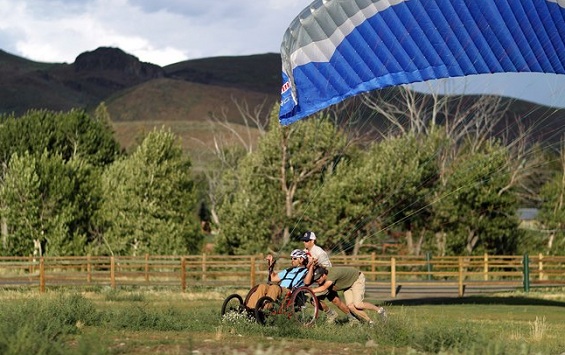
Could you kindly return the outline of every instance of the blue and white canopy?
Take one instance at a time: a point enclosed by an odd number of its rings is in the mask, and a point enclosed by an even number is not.
[[[500,72],[535,72],[565,74],[565,0],[316,0],[293,21],[284,36],[281,51],[283,83],[281,93],[280,121],[284,126],[357,94],[390,86],[441,78]]]

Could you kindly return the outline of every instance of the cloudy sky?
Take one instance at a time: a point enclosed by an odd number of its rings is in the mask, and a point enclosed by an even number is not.
[[[0,49],[25,58],[42,62],[63,62],[72,63],[79,54],[103,46],[118,47],[142,60],[163,66],[185,60],[217,56],[257,54],[271,52],[278,53],[284,32],[294,17],[309,4],[311,0],[0,0]],[[552,106],[565,107],[565,76],[529,74],[472,77],[456,81],[442,81],[440,86],[469,93],[490,93],[516,97]]]

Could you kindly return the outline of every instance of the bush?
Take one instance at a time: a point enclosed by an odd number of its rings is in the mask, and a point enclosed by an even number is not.
[[[468,349],[472,346],[474,347],[478,346],[481,347],[488,344],[482,340],[480,333],[475,330],[470,323],[451,322],[443,324],[430,324],[415,334],[415,338],[413,344],[417,349],[431,353],[437,353],[448,350],[454,350],[461,352]]]
[[[62,343],[66,335],[78,334],[82,326],[99,324],[100,316],[91,302],[79,295],[68,296],[60,295],[55,298],[46,300],[30,299],[2,306],[0,313],[0,354],[58,354],[63,353]]]

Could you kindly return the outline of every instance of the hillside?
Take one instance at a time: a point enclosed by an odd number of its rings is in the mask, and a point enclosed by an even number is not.
[[[224,129],[210,120],[211,115],[226,120],[235,125],[243,123],[237,105],[246,105],[251,108],[261,107],[260,116],[267,115],[277,101],[280,84],[280,58],[278,54],[267,54],[237,57],[223,57],[185,61],[165,67],[143,62],[117,48],[101,48],[80,54],[73,63],[41,63],[27,60],[0,50],[0,114],[23,115],[28,109],[47,109],[57,111],[65,111],[75,108],[93,109],[103,101],[108,108],[118,140],[126,150],[143,134],[155,127],[170,127],[181,139],[184,147],[195,159],[197,165],[204,164],[213,143],[213,136]]]
[[[203,167],[209,159],[214,142],[213,137],[227,130],[209,118],[215,116],[230,122],[236,130],[243,131],[243,121],[237,105],[246,105],[252,111],[256,108],[260,108],[259,116],[264,118],[278,101],[280,88],[280,55],[273,53],[246,56],[206,58],[185,61],[162,67],[149,63],[145,63],[117,48],[102,47],[92,51],[80,54],[73,63],[41,63],[27,60],[0,50],[0,114],[20,115],[33,108],[42,108],[59,111],[65,111],[76,107],[92,110],[103,101],[108,108],[117,138],[125,149],[131,147],[139,136],[156,127],[167,126],[179,136],[185,149],[193,156],[197,167]],[[565,111],[511,99],[506,122],[507,126],[498,128],[503,133],[508,127],[516,129],[518,121],[532,131],[532,139],[550,144],[558,144],[564,132]],[[379,117],[371,117],[363,111],[362,130],[369,124],[383,130]],[[398,95],[395,88],[384,89],[384,97],[392,99]],[[350,112],[362,112],[358,102],[353,101],[345,104],[351,107]],[[252,128],[250,137],[256,137],[257,133]]]

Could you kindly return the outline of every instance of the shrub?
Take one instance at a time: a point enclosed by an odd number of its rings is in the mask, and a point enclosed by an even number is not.
[[[64,336],[79,333],[82,326],[89,325],[99,325],[100,315],[90,301],[79,295],[59,295],[55,298],[43,300],[31,299],[2,306],[0,313],[0,353],[5,354],[57,354],[62,353]]]

